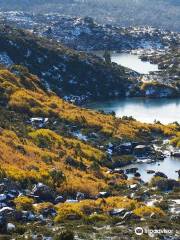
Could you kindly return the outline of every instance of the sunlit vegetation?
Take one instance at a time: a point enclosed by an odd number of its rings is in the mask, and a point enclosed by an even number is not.
[[[137,201],[131,200],[125,197],[110,197],[112,198],[108,198],[105,200],[99,199],[95,201],[96,200],[86,200],[73,204],[73,205],[69,203],[59,204],[60,205],[55,208],[59,209],[58,214],[55,220],[55,221],[60,222],[61,222],[68,219],[67,218],[71,215],[69,214],[74,214],[79,218],[81,219],[87,217],[85,216],[90,216],[89,221],[91,218],[95,218],[94,214],[92,217],[93,212],[97,212],[99,216],[96,215],[96,219],[101,216],[101,217],[105,218],[103,214],[107,214],[108,212],[114,208],[124,208],[128,210],[134,210],[136,206],[140,206],[140,205]]]
[[[17,210],[21,210],[28,211],[33,209],[33,206],[32,206],[34,202],[34,200],[28,197],[24,196],[20,196],[14,199],[14,204],[15,202],[16,208]]]
[[[151,139],[153,134],[160,135],[175,136],[179,126],[175,124],[164,126],[160,124],[145,124],[129,119],[117,119],[113,115],[96,112],[75,106],[66,102],[58,97],[55,93],[44,91],[40,81],[36,76],[30,74],[27,69],[20,66],[13,66],[10,71],[4,68],[0,69],[0,140],[1,144],[0,153],[1,175],[5,175],[20,182],[25,185],[32,184],[41,181],[63,192],[67,192],[72,194],[81,191],[90,195],[95,195],[99,191],[108,188],[108,181],[112,181],[112,176],[107,174],[107,168],[104,167],[108,160],[107,153],[97,148],[96,143],[92,146],[89,142],[85,142],[75,139],[70,133],[69,128],[74,126],[87,134],[90,132],[98,133],[103,138],[98,141],[107,143],[110,141],[117,141],[121,142],[129,140],[144,140]],[[32,117],[46,117],[52,120],[52,124],[46,128],[37,129],[27,122]],[[116,185],[119,186],[125,185],[127,181],[116,178]],[[123,156],[120,161],[129,161],[129,157]],[[60,123],[61,128],[53,125],[53,121]]]
[[[111,210],[121,208],[121,209],[125,209],[127,211],[133,211],[137,216],[142,217],[146,217],[152,215],[150,214],[154,214],[157,216],[165,216],[164,212],[158,208],[156,207],[148,207],[144,205],[144,203],[139,202],[135,200],[132,200],[126,197],[111,197],[104,200],[100,199],[96,200],[86,200],[76,203],[73,204],[67,203],[57,205],[56,208],[58,210],[58,214],[55,219],[56,222],[62,222],[66,220],[70,220],[70,216],[74,215],[73,216],[78,219],[83,219],[89,222],[94,223],[98,221],[105,221],[109,219],[110,218],[109,213]]]
[[[171,139],[171,145],[172,143],[175,147],[180,148],[180,132],[178,132],[175,137]]]
[[[7,104],[11,109],[31,115],[52,117],[55,116],[61,119],[63,119],[72,123],[75,123],[81,126],[89,127],[93,127],[97,130],[100,130],[107,134],[115,136],[129,139],[140,138],[145,138],[149,137],[152,130],[157,131],[166,131],[166,128],[160,125],[149,125],[141,123],[136,121],[116,119],[113,115],[105,115],[89,110],[77,107],[64,101],[58,97],[52,92],[48,93],[44,91],[40,87],[40,82],[36,76],[32,75],[25,71],[25,76],[24,74],[22,78],[22,71],[19,66],[15,66],[12,71],[16,73],[16,76],[7,70],[0,70],[0,85],[2,94],[1,97],[7,99]],[[168,130],[175,128],[175,127],[168,126]]]
[[[135,208],[134,212],[137,216],[141,217],[145,217],[149,218],[152,214],[156,217],[161,217],[165,216],[165,213],[160,209],[156,207],[144,206],[141,207],[136,209]]]
[[[73,148],[73,144],[78,144],[78,140],[68,140],[63,144],[58,146],[59,142],[55,142],[54,149],[50,151],[49,148],[40,148],[33,143],[29,140],[27,140],[26,144],[22,144],[19,138],[12,132],[6,130],[0,135],[1,147],[1,159],[0,159],[3,163],[3,168],[8,176],[23,183],[31,183],[39,181],[42,181],[52,186],[57,185],[57,187],[61,186],[61,191],[67,191],[73,193],[79,190],[86,192],[90,194],[96,194],[100,189],[105,187],[106,185],[103,179],[98,179],[89,171],[81,170],[81,162],[86,166],[91,165],[91,157],[95,162],[96,157],[103,156],[101,152],[83,144],[82,143],[82,147],[84,152],[84,157],[80,157]],[[66,164],[67,157],[71,157],[76,163],[80,163],[76,166]],[[51,162],[47,161],[47,159],[51,159]],[[79,150],[81,148],[79,142]],[[101,169],[103,175],[103,169]],[[89,187],[87,188],[88,183]],[[59,182],[59,186],[57,183]]]
[[[51,203],[47,202],[43,202],[43,203],[36,204],[35,203],[33,207],[35,212],[40,213],[38,214],[42,214],[44,210],[51,209],[55,208],[53,207],[55,206]]]

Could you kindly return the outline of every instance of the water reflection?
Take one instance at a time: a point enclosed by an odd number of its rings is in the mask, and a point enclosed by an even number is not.
[[[145,163],[139,164],[133,164],[129,166],[124,168],[124,169],[132,167],[137,167],[143,181],[148,182],[153,176],[153,174],[147,174],[147,170],[153,170],[156,172],[162,172],[164,173],[170,178],[178,180],[178,174],[176,171],[180,169],[180,159],[175,158],[171,157],[167,157],[164,161],[150,164]],[[134,176],[130,174],[129,174],[128,176],[129,176],[130,178]]]

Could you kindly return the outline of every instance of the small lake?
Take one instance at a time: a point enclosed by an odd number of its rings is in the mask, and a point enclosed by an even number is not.
[[[177,120],[180,124],[180,99],[156,99],[134,98],[123,98],[125,99],[120,99],[104,101],[91,103],[87,104],[87,107],[92,109],[99,110],[103,110],[108,113],[113,111],[115,112],[117,117],[127,116],[131,116],[137,120],[142,121],[140,122],[153,123],[155,119],[165,124],[171,123]]]
[[[131,69],[141,74],[148,74],[152,71],[158,71],[158,65],[156,64],[152,64],[149,62],[145,62],[140,59],[138,55],[127,53],[121,53],[111,52],[111,61],[123,66]],[[101,51],[97,52],[99,51],[93,53],[101,57],[103,56],[104,52]]]
[[[180,123],[180,99],[154,99],[132,98],[128,98],[126,99],[120,99],[108,101],[98,102],[88,104],[89,108],[98,110],[99,109],[108,112],[114,111],[117,114],[115,115],[120,117],[124,116],[132,116],[136,119],[142,122],[153,123],[155,119],[160,121],[165,124],[170,123],[177,121]],[[180,158],[176,158],[169,156],[164,159],[166,160],[155,163],[148,164],[146,163],[138,163],[127,166],[124,169],[135,167],[139,169],[138,171],[141,175],[142,180],[146,182],[150,180],[153,176],[153,174],[147,174],[146,170],[150,170],[159,171],[165,173],[168,177],[174,179],[178,179],[178,175],[175,171],[180,169]],[[133,177],[133,175],[129,175],[129,177]]]
[[[172,157],[168,156],[170,157],[166,157],[164,161],[162,161],[154,163],[149,164],[145,163],[138,163],[127,166],[122,169],[135,168],[133,167],[138,168],[138,171],[141,175],[141,179],[146,182],[147,182],[152,178],[154,174],[147,174],[147,170],[153,170],[157,172],[161,172],[165,173],[168,177],[169,178],[178,180],[178,173],[174,172],[180,169],[180,158],[176,158]],[[129,179],[130,178],[134,176],[133,174],[128,174]]]
[[[148,74],[152,71],[158,71],[158,65],[154,64],[152,64],[149,62],[145,62],[141,60],[138,56],[139,55],[129,54],[122,54],[114,53],[111,55],[111,59],[113,63],[114,62],[125,67],[129,68],[142,74]]]
[[[99,102],[89,103],[86,107],[97,110],[102,110],[106,112],[106,113],[114,111],[117,117],[127,116],[131,116],[137,120],[148,123],[152,123],[156,120],[164,124],[172,123],[172,122],[176,121],[180,123],[180,99],[158,99],[136,98],[123,98],[125,99],[106,100]],[[163,161],[149,164],[145,163],[136,163],[125,167],[124,169],[133,167],[137,167],[142,179],[146,182],[150,180],[153,176],[153,174],[147,174],[147,170],[151,170],[158,171],[165,173],[169,178],[178,179],[178,175],[175,171],[180,170],[180,159],[174,158],[169,156]],[[142,74],[148,74],[152,71],[158,71],[158,66],[154,64],[148,62],[144,62],[139,59],[138,55],[128,54],[130,53],[119,53],[111,52],[111,60],[116,63],[129,68],[138,72]],[[103,52],[95,52],[95,54],[101,57],[103,56]],[[129,177],[134,177],[130,173]]]

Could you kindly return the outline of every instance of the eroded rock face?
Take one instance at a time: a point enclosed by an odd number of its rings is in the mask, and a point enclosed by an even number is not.
[[[130,27],[125,29],[116,25],[116,26],[109,24],[100,24],[96,22],[93,18],[89,17],[73,17],[63,16],[60,14],[37,15],[33,14],[28,14],[21,12],[6,12],[1,14],[3,19],[4,18],[10,23],[16,24],[18,27],[32,30],[34,33],[48,37],[52,39],[55,39],[61,42],[65,45],[79,50],[92,50],[107,49],[107,47],[114,50],[115,49],[121,50],[121,49],[144,48],[161,48],[164,44],[168,44],[172,37],[175,41],[177,33],[173,33],[164,31],[150,27]]]

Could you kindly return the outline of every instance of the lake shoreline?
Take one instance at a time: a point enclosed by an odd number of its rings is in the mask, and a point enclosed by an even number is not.
[[[113,98],[110,100],[102,101],[104,100],[98,101],[90,101],[83,105],[83,107],[91,109],[98,111],[103,111],[108,114],[113,112],[116,116],[117,117],[121,117],[125,116],[132,117],[138,121],[149,123],[153,123],[155,120],[158,121],[162,122],[163,124],[167,124],[172,123],[176,121],[178,122],[179,121],[180,109],[180,98],[149,98],[137,97],[131,98],[133,97],[129,97],[127,98]],[[167,116],[167,112],[169,113]]]

